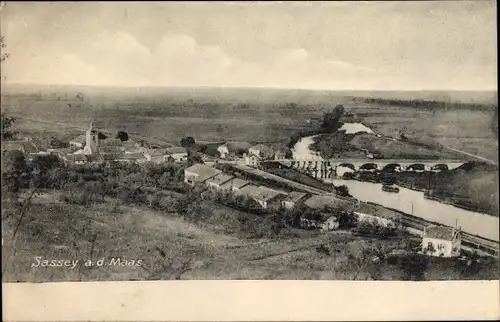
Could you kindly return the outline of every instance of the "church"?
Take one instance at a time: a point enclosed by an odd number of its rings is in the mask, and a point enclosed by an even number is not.
[[[93,122],[91,122],[89,127],[85,134],[85,141],[81,145],[83,148],[73,153],[73,155],[81,155],[85,156],[86,162],[102,162],[116,160],[120,159],[122,155],[127,152],[123,143],[120,139],[100,137],[100,133],[95,127]]]

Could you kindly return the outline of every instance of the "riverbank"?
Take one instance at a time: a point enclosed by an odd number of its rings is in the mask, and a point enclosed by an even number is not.
[[[424,198],[422,192],[401,187],[399,193],[390,193],[382,191],[382,183],[373,183],[354,180],[330,179],[325,180],[336,185],[346,185],[351,195],[362,202],[372,202],[384,207],[392,209],[421,218],[430,222],[434,222],[451,227],[461,226],[462,230],[473,235],[480,236],[494,241],[498,243],[499,239],[499,230],[498,232],[499,221],[498,217],[454,207],[450,205]]]
[[[387,172],[369,173],[371,172],[350,174],[347,176],[354,176],[354,179],[364,182],[379,183],[386,183],[395,184],[401,187],[424,193],[424,197],[433,200],[459,208],[471,211],[484,213],[495,217],[499,216],[497,181],[497,171],[494,166],[488,165],[478,165],[470,167],[466,163],[465,165],[453,170],[437,172],[432,172],[428,171],[420,173],[412,172]],[[485,193],[489,190],[490,194]]]

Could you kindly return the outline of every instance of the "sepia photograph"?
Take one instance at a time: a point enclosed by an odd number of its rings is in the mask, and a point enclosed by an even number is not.
[[[418,284],[423,281],[499,281],[499,195],[496,1],[220,2],[4,2],[0,6],[1,23],[2,283],[105,282],[189,280],[266,280],[385,281]]]

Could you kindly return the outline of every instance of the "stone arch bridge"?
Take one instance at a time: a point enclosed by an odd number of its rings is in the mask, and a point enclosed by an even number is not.
[[[315,178],[329,178],[336,175],[337,167],[342,167],[349,168],[354,171],[368,172],[379,171],[395,172],[402,171],[414,171],[414,172],[451,170],[457,168],[466,163],[466,161],[454,160],[414,160],[392,159],[331,159],[327,160],[319,159],[282,159],[277,162],[295,169],[306,171],[312,173]]]

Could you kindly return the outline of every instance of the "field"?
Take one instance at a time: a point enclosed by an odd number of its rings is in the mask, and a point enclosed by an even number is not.
[[[352,111],[364,121],[362,122],[374,130],[387,136],[399,137],[399,131],[404,130],[407,137],[418,142],[431,145],[437,143],[443,146],[473,154],[493,161],[498,163],[498,139],[494,127],[497,116],[495,109],[477,111],[454,109],[433,111],[421,110],[410,107],[389,106],[361,103],[352,105]],[[443,150],[449,157],[462,158],[465,156],[452,150]]]
[[[86,207],[61,203],[55,194],[46,191],[42,196],[36,198],[29,213],[20,229],[17,239],[18,251],[13,255],[4,247],[2,264],[4,281],[26,281],[30,282],[63,281],[186,279],[311,279],[384,280],[416,278],[421,279],[446,279],[491,278],[498,269],[494,262],[483,263],[483,268],[469,268],[445,259],[432,260],[426,264],[425,274],[416,276],[403,265],[373,262],[375,254],[403,247],[408,241],[398,239],[381,241],[376,239],[355,237],[346,232],[321,233],[310,231],[289,230],[277,238],[247,238],[231,226],[242,213],[219,205],[210,205],[212,213],[223,214],[224,221],[215,215],[202,222],[188,222],[175,213],[159,211],[143,206],[133,206],[121,205],[113,210],[111,201]],[[74,269],[48,268],[30,268],[37,255],[45,259],[77,259],[81,262]],[[82,263],[91,257],[94,261],[103,258],[107,264],[113,257],[144,262],[141,267],[116,266],[86,268]],[[4,236],[11,236],[14,221],[4,220]]]
[[[324,113],[330,111],[338,104],[343,104],[347,112],[355,114],[358,119],[378,132],[390,136],[398,137],[401,129],[409,139],[432,145],[439,144],[496,161],[498,157],[498,142],[493,122],[496,118],[495,108],[478,110],[451,108],[447,110],[431,111],[419,108],[364,103],[360,97],[372,97],[378,93],[360,92],[335,92],[267,89],[207,88],[125,89],[87,88],[65,88],[57,89],[43,88],[29,95],[19,90],[7,92],[2,98],[3,110],[10,115],[17,117],[16,128],[25,136],[42,136],[53,135],[65,140],[82,133],[93,118],[99,128],[111,133],[121,130],[137,135],[175,143],[185,136],[193,136],[196,140],[211,141],[274,142],[287,143],[293,134],[313,129]],[[467,93],[402,93],[402,99],[427,95],[427,98],[444,97],[464,102]],[[491,104],[496,96],[491,93],[483,93],[483,102]],[[477,102],[481,93],[469,93],[471,102]],[[447,149],[446,156],[464,157],[464,155]],[[84,94],[84,101],[79,101],[74,98],[78,90]],[[378,94],[397,97],[398,92]],[[384,150],[382,141],[377,143]]]

